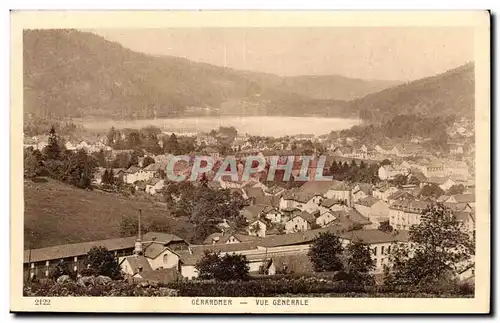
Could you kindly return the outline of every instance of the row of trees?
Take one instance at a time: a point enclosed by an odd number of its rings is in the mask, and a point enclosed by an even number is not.
[[[114,149],[119,150],[143,150],[153,154],[158,154],[169,153],[177,155],[192,153],[196,148],[194,138],[188,137],[177,137],[174,133],[167,137],[161,136],[161,130],[156,127],[150,126],[137,130],[130,129],[118,130],[113,127],[108,131],[107,136],[108,145]]]
[[[378,172],[379,164],[372,164],[366,165],[362,160],[359,165],[353,160],[350,163],[338,161],[333,161],[333,162],[328,170],[328,175],[333,176],[333,179],[341,181],[360,182],[375,184],[379,182]]]
[[[33,179],[38,176],[45,175],[81,188],[87,188],[91,187],[94,171],[97,166],[97,161],[83,150],[73,152],[63,149],[59,144],[57,135],[53,126],[49,132],[48,144],[41,152],[30,147],[25,150],[24,155],[24,177]]]

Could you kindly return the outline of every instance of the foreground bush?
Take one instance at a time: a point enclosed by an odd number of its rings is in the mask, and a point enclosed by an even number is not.
[[[109,296],[113,297],[122,296],[141,296],[145,297],[166,296],[177,296],[177,292],[163,286],[159,286],[158,284],[136,283],[124,281],[114,281],[107,283],[100,283],[80,284],[73,281],[69,281],[62,284],[49,280],[27,283],[23,287],[23,296],[54,296],[58,297],[71,296],[100,296],[104,297]]]
[[[433,297],[470,297],[474,295],[474,290],[472,286],[458,283],[454,285],[433,287],[391,286],[364,286],[360,284],[354,284],[343,281],[334,281],[326,279],[314,277],[305,277],[293,279],[289,277],[284,277],[276,279],[264,278],[245,281],[232,281],[228,282],[212,281],[183,281],[168,284],[168,287],[179,291],[179,296],[247,297],[268,297],[288,295],[292,296],[295,295],[336,294],[336,297],[369,297],[374,296],[385,297],[389,294],[393,297],[422,297],[422,295],[436,295]]]
[[[93,282],[88,284],[83,284],[70,281],[59,283],[48,280],[37,282],[26,283],[23,292],[24,296],[142,296],[146,297],[165,296],[179,296],[236,297],[274,297],[278,296],[327,297],[406,297],[410,298],[421,297],[444,297],[453,298],[474,296],[474,286],[463,283],[458,283],[451,285],[435,287],[383,286],[364,286],[314,277],[293,278],[289,277],[274,277],[269,276],[245,281],[232,281],[224,282],[212,280],[204,280],[182,281],[165,284],[136,283],[124,281],[114,281],[106,283]]]

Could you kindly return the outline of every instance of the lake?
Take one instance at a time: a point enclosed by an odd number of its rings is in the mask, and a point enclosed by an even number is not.
[[[132,128],[137,129],[152,125],[160,128],[165,131],[178,132],[208,132],[221,126],[233,126],[237,129],[239,133],[247,133],[251,135],[270,136],[277,137],[289,135],[304,134],[313,134],[317,136],[330,133],[333,130],[342,130],[360,124],[362,120],[356,119],[333,118],[321,117],[294,117],[260,116],[243,117],[231,116],[226,116],[222,117],[200,117],[178,118],[147,119],[118,121],[104,120],[81,120],[80,123],[86,128],[90,130],[99,131],[107,130],[113,126],[118,129],[125,128]]]

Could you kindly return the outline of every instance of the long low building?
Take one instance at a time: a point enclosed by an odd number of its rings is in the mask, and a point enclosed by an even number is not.
[[[403,232],[397,235],[385,233],[378,230],[357,230],[348,232],[338,227],[326,227],[297,233],[252,238],[244,242],[234,242],[234,239],[223,239],[232,242],[203,245],[191,245],[177,235],[153,232],[146,233],[139,239],[135,237],[130,237],[63,245],[25,251],[24,260],[24,271],[25,279],[36,276],[41,277],[48,276],[51,268],[55,266],[61,261],[68,263],[73,271],[77,272],[85,268],[85,258],[88,251],[95,246],[104,246],[116,257],[124,273],[132,277],[151,279],[176,279],[180,278],[191,279],[199,276],[194,266],[203,256],[206,251],[220,252],[222,254],[241,254],[246,256],[249,262],[250,272],[257,272],[262,265],[268,263],[286,265],[287,260],[299,255],[304,258],[312,243],[321,232],[330,232],[336,234],[345,246],[351,241],[361,241],[369,245],[373,253],[373,257],[376,267],[374,273],[380,273],[387,262],[387,255],[393,242],[406,242],[409,236]],[[303,268],[311,268],[304,264]]]

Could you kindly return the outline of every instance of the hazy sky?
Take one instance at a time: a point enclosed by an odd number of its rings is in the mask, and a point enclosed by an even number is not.
[[[265,72],[288,76],[299,75],[317,75],[336,74],[362,79],[412,80],[440,73],[473,60],[473,30],[455,27],[419,27],[337,28],[202,28],[152,29],[111,29],[93,31],[109,40],[116,41],[133,50],[156,55],[169,55],[183,57],[196,61],[240,69]]]

